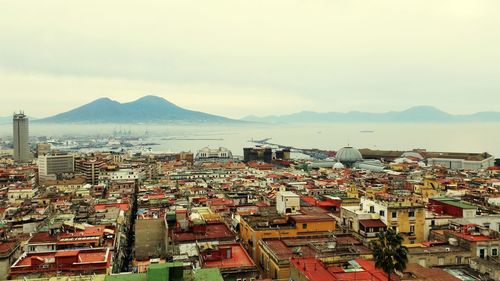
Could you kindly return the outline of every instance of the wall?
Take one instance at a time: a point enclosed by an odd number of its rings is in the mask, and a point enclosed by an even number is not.
[[[136,258],[140,260],[147,259],[154,257],[158,257],[165,254],[165,244],[166,229],[165,224],[163,218],[157,219],[137,219],[135,225],[135,252]]]
[[[408,257],[409,263],[415,263],[428,268],[436,266],[445,265],[449,266],[454,265],[467,265],[471,257],[471,253],[465,249],[459,252],[455,251],[445,252],[420,253],[418,254],[412,253],[411,248]]]

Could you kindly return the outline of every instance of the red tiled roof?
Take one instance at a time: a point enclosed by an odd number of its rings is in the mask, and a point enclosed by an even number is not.
[[[317,258],[311,257],[313,258],[292,258],[291,263],[306,276],[307,280],[312,281],[336,281],[332,274],[327,270],[325,268],[321,262]]]
[[[410,272],[418,278],[420,278],[423,280],[429,280],[450,281],[458,281],[462,279],[460,279],[439,268],[426,268],[414,263],[409,263],[406,268],[404,272]]]
[[[127,203],[114,203],[110,204],[98,204],[94,205],[94,209],[97,210],[104,210],[106,209],[115,207],[120,209],[124,211],[128,211],[129,209],[129,204]]]
[[[60,257],[77,256],[79,254],[79,250],[71,250],[67,251],[60,251],[55,254],[54,257]]]
[[[386,227],[386,224],[379,219],[361,219],[363,220],[359,220],[359,223],[366,228],[367,227]]]
[[[172,239],[177,242],[186,242],[200,240],[209,240],[222,239],[226,238],[229,239],[234,238],[234,235],[228,227],[223,223],[219,223],[215,224],[207,224],[205,232],[201,233],[187,232],[171,232]]]
[[[57,241],[57,236],[53,235],[49,235],[49,233],[47,232],[37,232],[36,234],[35,232],[29,241],[30,244],[45,243],[56,243]]]
[[[17,244],[17,242],[15,241],[3,242],[5,241],[0,241],[0,254],[6,254],[13,250],[13,246],[14,248]]]
[[[358,271],[347,272],[342,268],[337,266],[329,267],[328,270],[334,276],[335,280],[364,280],[383,281],[387,280],[387,275],[381,269],[377,269],[373,261],[369,261],[360,259],[356,259],[355,262],[360,266],[362,270]],[[393,274],[390,280],[395,280],[397,279]]]
[[[461,238],[465,239],[469,241],[475,241],[473,242],[481,241],[500,240],[499,238],[494,238],[482,235],[473,235],[466,233],[455,232],[455,235]]]
[[[79,253],[79,258],[80,262],[85,263],[95,262],[99,262],[105,260],[106,256],[106,252],[97,252],[91,253],[93,252],[86,253],[83,252]]]
[[[266,243],[271,251],[280,259],[285,260],[287,260],[293,257],[293,249],[296,247],[288,246],[287,246],[283,240],[267,240]],[[312,249],[308,246],[301,246],[301,255],[304,257],[314,257],[316,253],[316,251]]]

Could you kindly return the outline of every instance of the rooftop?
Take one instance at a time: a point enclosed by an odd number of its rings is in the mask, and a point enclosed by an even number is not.
[[[299,212],[303,214],[291,215],[289,215],[289,218],[294,221],[299,223],[306,222],[330,221],[335,221],[335,220],[328,212],[321,208],[317,207],[302,207]]]
[[[171,231],[171,235],[175,242],[186,242],[200,240],[205,240],[228,239],[233,239],[235,236],[227,226],[223,223],[216,223],[214,224],[206,224],[206,230],[200,233],[190,232],[177,232]]]
[[[51,252],[31,253],[23,256],[18,259],[12,266],[12,268],[20,268],[24,267],[37,266],[41,264],[54,264],[57,258],[66,257],[77,257],[78,262],[72,264],[90,263],[103,262],[108,262],[111,257],[109,250],[102,248],[95,248],[93,249],[67,250],[63,250],[55,252]]]
[[[311,281],[337,281],[334,277],[324,266],[319,260],[313,257],[309,257],[307,258],[292,258],[291,263],[306,276],[307,279]]]
[[[483,235],[480,233],[468,233],[456,231],[449,231],[452,233],[456,236],[463,239],[473,242],[489,241],[494,240],[500,240],[500,238],[495,238],[488,236]]]
[[[386,227],[386,224],[379,219],[363,219],[359,220],[359,223],[366,228],[369,227]]]
[[[351,265],[349,268],[337,267],[339,266],[332,267],[328,267],[328,271],[331,272],[335,279],[336,280],[358,280],[369,280],[376,281],[378,280],[383,281],[387,280],[387,274],[380,269],[376,269],[374,262],[361,259],[357,259],[348,263]],[[395,277],[393,275],[391,279]]]
[[[225,269],[232,268],[251,267],[256,266],[252,260],[241,244],[232,244],[228,245],[226,244],[223,246],[231,246],[231,257],[222,259],[217,261],[203,261],[202,267],[207,268],[216,268]]]
[[[437,268],[429,268],[423,267],[417,264],[409,263],[404,271],[406,273],[411,273],[412,277],[414,277],[419,280],[428,280],[451,281],[459,281],[462,279],[455,277],[451,274],[441,269]],[[405,280],[405,278],[402,279]]]
[[[261,243],[265,244],[277,259],[282,261],[286,260],[287,261],[294,256],[309,257],[320,256],[324,257],[331,256],[341,256],[345,254],[351,255],[355,252],[364,254],[372,252],[369,249],[362,245],[362,242],[350,235],[340,234],[337,236],[325,235],[321,236],[307,237],[272,238],[263,239]]]
[[[18,246],[18,242],[16,241],[0,241],[0,256],[9,254]]]
[[[464,248],[458,246],[446,245],[437,245],[439,246],[419,247],[413,247],[409,248],[409,253],[412,254],[433,254],[451,252],[467,252],[468,250]]]
[[[430,198],[433,200],[446,204],[453,206],[458,207],[462,209],[477,209],[477,207],[471,204],[465,202],[458,199],[446,197],[437,197],[435,198]]]

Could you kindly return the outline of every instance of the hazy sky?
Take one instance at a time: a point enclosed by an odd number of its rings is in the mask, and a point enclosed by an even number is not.
[[[233,117],[289,113],[302,110],[329,111],[361,110],[378,112],[404,109],[413,105],[433,105],[452,113],[467,113],[486,110],[500,110],[500,1],[463,0],[374,0],[249,0],[109,1],[48,1],[0,0],[0,117],[22,108],[31,116],[42,117],[65,111],[100,97],[108,97],[122,102],[134,100],[146,94],[161,96],[183,107]]]

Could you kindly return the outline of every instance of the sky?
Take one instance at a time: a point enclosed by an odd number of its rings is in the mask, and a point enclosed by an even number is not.
[[[235,118],[251,115],[286,114],[304,110],[344,112],[354,110],[376,112],[405,109],[415,105],[432,105],[451,113],[469,113],[500,109],[500,1],[496,0],[278,0],[224,0],[134,1],[116,0],[54,1],[0,0],[0,116],[7,116],[16,110],[24,110],[29,116],[44,117],[63,112],[101,97],[107,97],[122,102],[132,101],[146,95],[158,95],[182,107]]]

